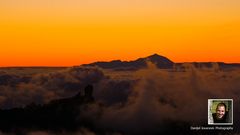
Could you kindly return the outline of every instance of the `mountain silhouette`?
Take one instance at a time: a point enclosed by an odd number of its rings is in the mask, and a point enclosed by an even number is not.
[[[191,64],[196,68],[200,68],[204,67],[211,68],[214,66],[214,63],[218,65],[220,70],[231,70],[235,68],[240,68],[240,64],[238,63],[233,63],[215,62],[187,62],[175,63],[166,57],[156,54],[154,54],[144,58],[140,58],[132,61],[127,61],[115,60],[108,62],[96,62],[88,64],[84,64],[81,66],[96,66],[104,69],[123,70],[136,70],[144,68],[148,67],[147,66],[147,62],[151,62],[155,64],[159,69],[172,69],[173,67],[177,68],[184,68],[183,65],[187,63],[190,64]]]
[[[167,58],[163,56],[157,54],[153,54],[153,55],[143,58],[140,58],[136,60],[132,61],[127,61],[115,60],[108,62],[96,62],[88,64],[81,65],[84,66],[97,66],[102,68],[107,69],[126,70],[136,70],[142,68],[146,68],[147,66],[147,61],[154,63],[159,68],[164,69],[168,69],[173,67],[174,63],[175,62],[173,62]]]

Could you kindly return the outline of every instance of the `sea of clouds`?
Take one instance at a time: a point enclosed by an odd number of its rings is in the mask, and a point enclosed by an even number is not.
[[[221,70],[217,64],[213,64],[212,68],[196,68],[191,64],[184,64],[184,71],[179,71],[174,69],[170,70],[164,70],[156,68],[154,64],[149,62],[147,68],[131,72],[131,76],[115,79],[111,74],[106,74],[103,69],[92,67],[76,67],[50,73],[41,73],[28,76],[21,76],[4,72],[0,73],[0,108],[5,109],[17,107],[22,107],[33,102],[39,104],[43,104],[55,99],[71,97],[83,90],[86,85],[91,84],[94,86],[94,97],[97,103],[92,105],[86,111],[86,115],[79,117],[86,117],[93,122],[96,127],[112,134],[153,134],[166,133],[172,130],[180,131],[183,130],[189,130],[189,126],[196,125],[196,126],[207,125],[208,111],[208,99],[215,98],[233,99],[234,107],[234,132],[239,134],[240,124],[240,110],[239,106],[240,84],[240,69],[225,71]],[[29,135],[50,135],[55,133],[42,131],[36,132],[29,132]],[[80,127],[79,132],[73,134],[95,134],[94,132]],[[111,71],[120,76],[123,72]],[[102,114],[96,118],[95,114]]]

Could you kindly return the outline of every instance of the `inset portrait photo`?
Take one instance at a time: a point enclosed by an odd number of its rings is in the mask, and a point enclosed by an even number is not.
[[[211,125],[232,125],[233,123],[233,100],[231,99],[208,99],[208,124]]]

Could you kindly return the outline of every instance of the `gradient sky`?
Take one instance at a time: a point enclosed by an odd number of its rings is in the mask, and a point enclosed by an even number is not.
[[[0,0],[0,66],[69,66],[98,61],[107,61],[115,59],[128,60],[132,60],[140,57],[144,57],[156,53],[167,57],[175,62],[194,61],[209,61],[240,62],[240,0]]]

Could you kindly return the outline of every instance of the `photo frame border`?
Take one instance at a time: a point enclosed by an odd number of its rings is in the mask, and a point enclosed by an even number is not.
[[[208,99],[208,125],[233,125],[233,117],[234,119],[233,114],[233,109],[234,111],[233,103],[233,99]],[[210,114],[210,110],[209,110],[211,106],[210,107],[210,102],[215,101],[213,100],[226,101],[231,101],[232,111],[231,110],[232,115],[230,116],[232,116],[232,120],[231,123],[210,123],[209,116],[213,114]]]

